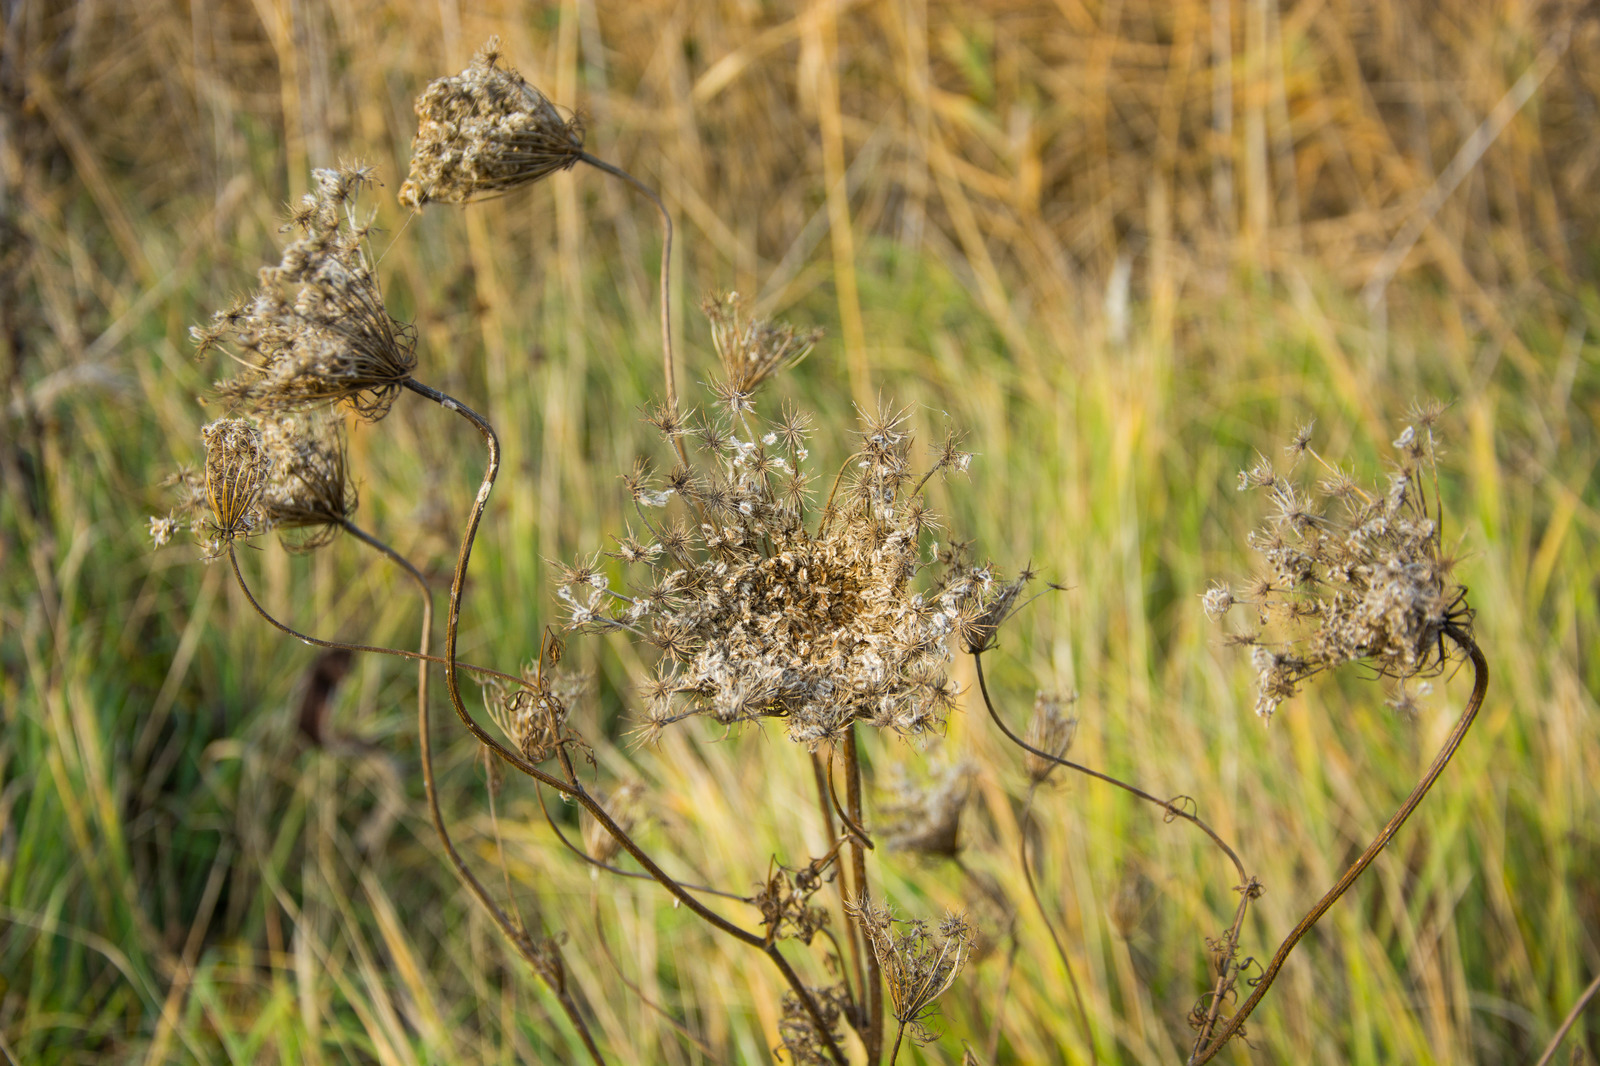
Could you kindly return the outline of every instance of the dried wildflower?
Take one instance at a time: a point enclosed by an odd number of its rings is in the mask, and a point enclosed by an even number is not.
[[[584,738],[567,727],[570,704],[583,696],[589,684],[585,676],[557,670],[564,648],[561,642],[547,636],[543,643],[538,663],[522,672],[524,685],[511,687],[499,681],[490,682],[489,712],[496,724],[530,762],[540,763],[552,757],[560,747],[571,745],[585,748]]]
[[[1470,631],[1472,612],[1465,603],[1466,589],[1451,579],[1455,561],[1443,551],[1437,488],[1430,502],[1427,487],[1436,477],[1436,450],[1431,426],[1421,434],[1409,425],[1394,443],[1399,453],[1386,489],[1364,489],[1305,444],[1303,449],[1329,472],[1321,488],[1344,512],[1338,519],[1322,513],[1321,503],[1284,479],[1257,471],[1240,475],[1242,483],[1269,488],[1275,509],[1266,526],[1252,535],[1250,543],[1264,558],[1268,570],[1254,581],[1247,601],[1255,607],[1264,631],[1248,640],[1258,680],[1257,714],[1269,718],[1282,701],[1295,695],[1304,679],[1347,662],[1359,661],[1400,682],[1442,669],[1454,651],[1445,636]],[[1224,585],[1205,594],[1208,614],[1222,614]]]
[[[1064,696],[1042,692],[1037,693],[1033,711],[1028,723],[1024,739],[1030,747],[1048,753],[1058,759],[1064,758],[1075,736],[1078,719],[1068,713],[1068,708],[1077,701],[1077,693]],[[1025,754],[1024,765],[1031,782],[1036,785],[1042,783],[1059,765],[1030,751]]]
[[[1236,601],[1230,587],[1226,583],[1216,582],[1207,592],[1202,595],[1203,608],[1208,618],[1214,621],[1224,617],[1231,609]]]
[[[820,861],[796,870],[781,866],[775,866],[764,884],[759,885],[753,901],[761,914],[768,944],[782,939],[797,939],[808,946],[818,931],[828,924],[829,919],[827,909],[809,904],[811,899],[824,883],[819,869]]]
[[[654,739],[666,725],[699,714],[727,725],[770,717],[787,719],[790,738],[809,746],[840,738],[856,721],[910,735],[940,728],[958,695],[946,672],[952,634],[988,646],[998,625],[1020,604],[1018,594],[1031,572],[1011,584],[997,580],[992,566],[974,567],[964,552],[926,551],[921,539],[934,522],[911,469],[913,442],[904,411],[884,408],[865,417],[849,484],[836,487],[834,500],[812,527],[801,513],[809,477],[803,440],[810,419],[789,407],[777,424],[743,418],[737,430],[706,424],[714,438],[703,466],[678,465],[660,482],[639,465],[626,480],[649,534],[612,555],[649,568],[649,579],[618,589],[590,561],[562,570],[556,582],[572,628],[625,628],[662,649],[667,666],[648,687],[642,739]],[[675,500],[687,513],[659,523],[645,509]]]
[[[821,335],[821,330],[801,331],[790,325],[744,316],[740,294],[732,292],[713,296],[701,305],[711,324],[713,345],[721,363],[724,377],[717,387],[724,406],[738,414],[736,403],[744,404],[760,385],[772,375],[801,361],[810,352]]]
[[[609,795],[597,791],[595,797],[609,816],[625,834],[631,834],[643,813],[642,802],[646,794],[644,786],[637,782],[628,782]],[[620,842],[593,816],[584,815],[582,831],[585,848],[588,855],[597,862],[610,863],[620,851]]]
[[[369,168],[349,164],[339,169],[314,171],[316,188],[292,215],[290,226],[302,234],[285,248],[280,264],[261,269],[259,289],[248,299],[214,315],[212,326],[191,329],[201,354],[221,348],[244,368],[238,376],[218,383],[218,390],[232,405],[259,413],[275,413],[342,401],[371,421],[386,414],[399,388],[415,367],[415,331],[390,317],[364,250],[368,225],[354,219],[352,203],[360,188],[373,180]]]
[[[268,473],[269,463],[261,432],[246,419],[222,419],[202,427],[202,436],[206,449],[205,472],[205,492],[211,515],[209,555],[216,555],[227,542],[261,531],[264,526],[261,504],[262,490]]]
[[[318,547],[330,541],[355,511],[357,500],[355,488],[348,479],[342,421],[320,413],[270,420],[263,425],[263,436],[270,463],[270,472],[262,497],[262,508],[269,526],[277,530],[306,530],[306,535],[294,545],[302,550]]]
[[[961,815],[970,796],[975,768],[968,762],[956,762],[935,773],[931,781],[921,785],[902,780],[898,783],[893,796],[883,807],[886,827],[882,837],[890,850],[915,852],[937,858],[954,858],[959,852],[959,831]]]
[[[888,909],[854,899],[845,904],[846,912],[859,923],[880,966],[896,1020],[912,1031],[913,1039],[921,1043],[934,1037],[925,1024],[936,1009],[936,1000],[952,985],[971,949],[973,934],[965,918],[952,912],[940,924],[937,935],[929,932],[926,922],[893,919]]]
[[[499,66],[499,37],[491,37],[463,73],[433,81],[415,103],[420,126],[413,142],[410,172],[399,193],[400,203],[418,210],[427,202],[463,202],[496,194],[537,181],[552,173],[572,167],[583,156],[584,130],[579,118],[564,118],[548,99],[513,70]]]
[[[840,1043],[839,1022],[847,1015],[849,1003],[848,991],[842,986],[808,987],[808,991],[826,1029],[826,1033],[818,1033],[816,1022],[799,997],[792,991],[785,991],[782,1002],[782,1016],[779,1026],[781,1044],[779,1050],[788,1054],[794,1066],[830,1066],[835,1061],[830,1050],[830,1043],[835,1047]]]

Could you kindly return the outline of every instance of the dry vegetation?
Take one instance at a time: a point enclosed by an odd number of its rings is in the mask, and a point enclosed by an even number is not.
[[[1176,1063],[1249,992],[1252,958],[1278,976],[1220,1062],[1531,1062],[1600,969],[1599,501],[1597,494],[1600,25],[1581,4],[845,2],[789,13],[734,2],[453,6],[19,1],[5,8],[0,106],[0,1055],[14,1062],[577,1062],[761,1062],[780,1041],[830,1054],[814,1023],[835,1021],[843,1057],[862,1060],[849,993],[796,990],[830,986],[828,935],[858,989],[870,949],[907,1036],[897,1061]],[[771,433],[784,467],[733,471],[728,444],[673,432],[657,331],[660,233],[653,204],[572,156],[576,126],[538,144],[549,175],[482,204],[400,208],[419,94],[494,34],[531,84],[580,116],[585,148],[657,189],[677,226],[669,285],[681,386],[738,378],[738,346],[816,345],[804,364],[681,403]],[[927,619],[859,742],[862,796],[821,805],[809,744],[847,741],[815,696],[834,659],[785,660],[794,687],[725,664],[781,659],[832,605],[811,603],[728,652],[725,595],[762,581],[762,605],[798,592],[774,558],[857,571],[883,534],[945,545],[939,590],[982,581],[981,558],[1066,586],[1025,606],[1006,581]],[[250,375],[186,338],[281,254],[284,206],[318,191],[312,172],[356,158],[384,184],[372,233],[333,245],[388,304],[337,397],[318,392],[328,374]],[[447,714],[418,740],[413,667],[390,657],[311,650],[250,618],[238,571],[270,613],[305,633],[408,649],[423,617],[416,586],[446,591],[484,461],[478,433],[423,399],[434,387],[473,405],[498,429],[503,465],[450,614],[447,658],[527,670],[500,690],[433,678],[532,762],[559,759],[569,805],[494,760]],[[668,486],[687,508],[760,512],[759,538],[679,545],[697,595],[675,672],[624,631],[661,576],[640,516]],[[718,885],[709,912],[814,947],[749,951],[711,929],[654,881],[594,871],[546,822],[591,856],[634,875],[648,853],[672,883]],[[1382,855],[1360,853],[1477,711],[1476,670],[1442,661],[1457,638],[1482,647],[1495,683],[1452,765]],[[365,420],[216,423],[227,403],[353,399]],[[150,549],[146,518],[172,506],[171,470],[218,563],[202,567],[189,544]],[[1277,585],[1212,584],[1248,574],[1259,500],[1232,492],[1239,467],[1276,498],[1262,548]],[[1288,959],[1271,952],[1352,861],[1373,865]],[[1276,627],[1251,662],[1204,618],[1227,600]],[[1322,507],[1256,460],[1295,439],[1303,470],[1330,459]],[[859,633],[888,633],[891,574],[851,588]],[[831,534],[821,513],[837,465],[860,451],[868,464]],[[694,313],[704,296],[731,289],[800,332],[755,334],[732,303]],[[1048,761],[1070,743],[1070,758],[1149,788],[1158,807]],[[269,305],[261,320],[327,329],[350,309]],[[1372,650],[1403,692],[1321,669]],[[440,808],[459,850],[445,854],[422,786],[431,735]],[[545,627],[575,621],[624,633],[569,635],[559,676]],[[973,654],[935,663],[931,629],[944,623]],[[1283,602],[1281,586],[1314,571],[1327,596]],[[409,575],[356,542],[373,534],[416,565]],[[844,865],[875,899],[850,903],[831,881]],[[1592,1009],[1560,1050],[1600,1047]],[[266,521],[293,530],[294,553],[255,535]],[[783,495],[812,451],[813,494]],[[411,201],[459,199],[437,174]],[[1193,824],[1197,816],[1244,859],[1239,869]],[[1397,452],[1407,490],[1396,500],[1383,465]],[[655,481],[625,479],[641,455],[657,459]],[[884,492],[894,525],[865,520]]]

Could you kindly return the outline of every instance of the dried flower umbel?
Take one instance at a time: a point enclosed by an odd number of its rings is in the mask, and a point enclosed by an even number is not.
[[[893,919],[888,909],[857,901],[847,904],[847,911],[859,921],[883,973],[896,1020],[901,1024],[895,1045],[896,1053],[905,1030],[910,1027],[914,1040],[922,1043],[935,1037],[926,1024],[936,1010],[936,1000],[952,985],[972,947],[973,933],[964,916],[951,913],[940,924],[938,934],[931,933],[925,921]]]
[[[399,388],[415,369],[414,330],[390,317],[365,251],[370,221],[356,219],[353,202],[361,187],[373,181],[370,168],[349,164],[338,169],[314,171],[315,189],[292,210],[287,227],[300,235],[286,247],[279,265],[261,268],[257,292],[213,316],[212,325],[191,330],[201,354],[220,349],[241,365],[239,375],[217,383],[218,392],[234,407],[267,415],[341,401],[370,421],[386,414]]]
[[[1399,682],[1443,669],[1456,646],[1445,642],[1447,628],[1469,632],[1472,613],[1465,603],[1466,589],[1452,579],[1456,560],[1443,549],[1433,426],[1442,407],[1417,408],[1414,420],[1393,443],[1398,453],[1386,486],[1368,489],[1319,455],[1311,445],[1310,426],[1297,435],[1289,450],[1296,461],[1308,455],[1321,465],[1325,474],[1314,493],[1307,493],[1263,458],[1240,475],[1241,487],[1268,491],[1274,509],[1265,526],[1251,535],[1251,546],[1263,557],[1267,569],[1242,592],[1220,584],[1203,595],[1206,613],[1218,619],[1237,605],[1253,608],[1260,630],[1236,639],[1252,647],[1252,662],[1258,673],[1257,713],[1266,718],[1310,676],[1356,660]]]
[[[674,443],[688,438],[698,446],[704,466],[677,465],[660,479],[641,466],[625,479],[647,534],[621,538],[615,557],[650,569],[649,583],[615,590],[596,556],[563,568],[557,582],[573,628],[626,629],[664,651],[662,666],[646,691],[646,737],[689,715],[706,714],[725,725],[765,718],[786,718],[790,738],[809,747],[840,740],[856,721],[909,736],[939,728],[957,695],[945,672],[951,635],[990,630],[1021,584],[1002,584],[991,566],[973,566],[964,550],[924,545],[935,522],[921,490],[935,472],[966,466],[967,455],[945,447],[920,477],[912,469],[913,438],[904,412],[885,407],[863,418],[858,449],[835,479],[814,525],[806,522],[811,491],[805,418],[790,410],[778,422],[764,423],[720,389],[724,409],[691,427],[664,409],[650,419]],[[686,513],[672,519],[659,516],[675,499]]]
[[[205,446],[205,493],[212,515],[211,536],[213,543],[208,545],[208,555],[215,555],[232,540],[258,532],[263,526],[260,502],[270,463],[261,432],[246,419],[221,419],[202,428],[202,435]]]
[[[324,545],[343,528],[357,508],[357,493],[349,478],[342,419],[322,411],[268,420],[261,429],[270,464],[270,474],[261,502],[267,525],[278,531],[301,531],[301,538],[292,545],[302,551]]]
[[[504,192],[573,166],[583,157],[584,131],[579,118],[564,118],[552,103],[514,70],[500,66],[500,40],[493,36],[461,74],[434,80],[415,103],[420,125],[413,144],[409,178],[400,189],[400,202],[417,210],[430,201],[459,203]]]

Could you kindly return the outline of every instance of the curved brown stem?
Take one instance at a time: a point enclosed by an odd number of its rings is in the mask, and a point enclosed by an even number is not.
[[[471,734],[503,760],[533,779],[575,800],[660,884],[684,906],[718,930],[769,955],[828,1042],[829,1050],[838,1066],[845,1066],[844,1056],[828,1033],[815,999],[785,958],[761,936],[738,926],[714,912],[658,866],[590,793],[572,776],[565,780],[545,771],[504,746],[479,725],[467,711],[460,693],[456,650],[464,582],[476,533],[499,470],[500,456],[498,439],[491,425],[481,415],[448,395],[407,377],[403,384],[410,390],[465,418],[478,430],[488,453],[485,472],[465,526],[452,581],[446,627],[445,682],[453,709]]]
[[[1550,1041],[1535,1066],[1548,1066],[1553,1061],[1554,1055],[1588,1003],[1600,990],[1600,976],[1597,976],[1579,997]]]
[[[553,981],[546,975],[544,965],[533,957],[527,935],[520,922],[513,921],[495,901],[459,853],[447,828],[439,802],[433,765],[427,687],[429,662],[436,660],[427,654],[430,641],[433,612],[432,592],[424,575],[405,557],[347,520],[343,525],[348,532],[384,555],[408,573],[417,586],[422,597],[423,617],[418,656],[418,726],[420,755],[426,796],[433,825],[459,880],[474,894],[507,939],[556,996],[594,1063],[604,1066],[604,1060],[582,1015],[562,982]]]
[[[989,694],[982,664],[982,651],[973,651],[981,694],[988,714],[1005,736],[1016,745],[1040,758],[1104,782],[1160,807],[1166,812],[1167,819],[1181,819],[1191,823],[1205,833],[1233,864],[1242,883],[1248,883],[1250,877],[1236,851],[1205,822],[1179,805],[1180,796],[1165,800],[1117,778],[1034,747],[1020,737],[1001,719]]]
[[[670,312],[670,268],[674,228],[670,214],[659,196],[655,191],[627,172],[586,152],[582,152],[579,157],[585,163],[622,180],[649,199],[655,206],[660,214],[663,226],[663,242],[659,286],[660,324],[662,337],[665,387],[668,408],[675,415],[680,413],[677,396]],[[681,437],[674,437],[673,443],[683,464],[689,466],[689,458]]]
[[[1091,1064],[1098,1066],[1098,1056],[1082,992],[1067,952],[1046,910],[1037,889],[1028,858],[1028,836],[1032,815],[1034,788],[1030,788],[1020,824],[1020,861],[1030,895],[1067,974],[1081,1028],[1089,1051]]]
[[[1470,657],[1474,672],[1474,686],[1464,711],[1427,770],[1407,798],[1364,851],[1330,889],[1307,913],[1285,939],[1266,966],[1251,995],[1207,1043],[1208,1033],[1202,1032],[1188,1061],[1189,1066],[1198,1066],[1211,1060],[1239,1029],[1267,992],[1290,954],[1298,943],[1331,907],[1354,883],[1392,839],[1428,793],[1463,740],[1479,711],[1486,695],[1489,675],[1487,662],[1481,650],[1468,633],[1451,624],[1443,632]]]

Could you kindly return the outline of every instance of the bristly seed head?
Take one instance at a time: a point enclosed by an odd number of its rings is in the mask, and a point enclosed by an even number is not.
[[[1053,760],[1065,758],[1075,736],[1079,719],[1068,712],[1077,699],[1076,692],[1064,696],[1041,691],[1037,695],[1024,738],[1029,746],[1054,757],[1048,760],[1030,751],[1025,753],[1024,766],[1031,782],[1036,785],[1047,779],[1060,764]]]
[[[1442,550],[1442,509],[1436,487],[1431,501],[1428,487],[1436,481],[1437,456],[1432,425],[1442,407],[1421,408],[1423,433],[1408,425],[1393,443],[1399,454],[1386,488],[1365,489],[1302,442],[1304,430],[1290,448],[1314,456],[1327,472],[1320,486],[1323,498],[1342,505],[1342,518],[1321,514],[1320,502],[1272,472],[1264,459],[1241,476],[1241,487],[1264,487],[1270,490],[1274,510],[1266,526],[1250,535],[1250,545],[1264,557],[1267,569],[1253,581],[1244,602],[1254,606],[1265,631],[1247,640],[1258,679],[1257,713],[1266,718],[1309,677],[1348,662],[1363,661],[1398,682],[1441,670],[1458,650],[1453,638],[1470,636],[1472,615],[1464,588],[1451,578],[1455,561]],[[1202,597],[1208,615],[1220,619],[1236,601],[1227,585],[1217,585]]]
[[[260,430],[244,419],[223,419],[203,427],[202,436],[206,449],[205,472],[205,493],[212,515],[213,556],[232,540],[259,532],[263,527],[260,499],[270,465]]]
[[[583,155],[584,127],[577,117],[565,118],[545,96],[513,70],[499,66],[499,37],[491,37],[466,70],[455,76],[434,80],[414,105],[420,122],[413,144],[409,177],[400,189],[399,202],[418,211],[427,202],[462,202],[496,195],[574,166]]]
[[[409,377],[416,364],[414,330],[390,317],[364,250],[368,225],[355,220],[351,207],[359,188],[373,181],[369,167],[349,164],[339,169],[314,171],[316,188],[292,215],[290,225],[302,234],[285,248],[281,262],[260,270],[260,287],[249,299],[214,315],[211,327],[191,329],[201,355],[220,348],[244,368],[238,376],[218,383],[217,389],[231,405],[256,413],[271,414],[343,401],[369,422],[384,417],[402,382]]]

